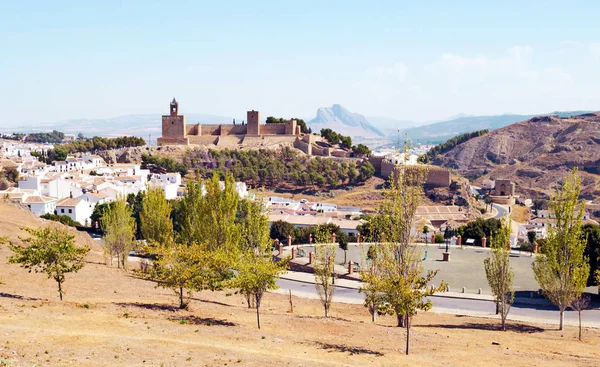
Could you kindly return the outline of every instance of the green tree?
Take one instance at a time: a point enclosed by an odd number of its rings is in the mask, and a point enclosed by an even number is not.
[[[274,239],[278,239],[282,243],[287,243],[288,236],[291,236],[293,241],[295,240],[295,236],[294,225],[290,223],[286,222],[282,220],[279,220],[272,223],[270,230],[270,238]]]
[[[359,170],[359,181],[363,182],[367,180],[372,177],[375,173],[375,169],[372,164],[368,161],[364,161]]]
[[[172,210],[171,206],[166,199],[162,189],[158,188],[154,188],[148,190],[142,198],[140,215],[140,227],[141,237],[146,240],[161,243],[167,243],[173,236],[173,224],[170,216]]]
[[[132,216],[133,212],[124,198],[119,198],[108,207],[100,219],[104,234],[103,238],[106,253],[108,256],[112,266],[115,255],[117,258],[117,263],[119,268],[127,268],[127,258],[133,246],[136,229],[135,219]]]
[[[352,150],[356,155],[361,156],[367,155],[371,153],[371,152],[370,148],[363,144],[359,144],[357,145],[352,147]]]
[[[21,228],[32,236],[24,239],[19,237],[20,241],[28,246],[24,246],[20,243],[9,241],[9,249],[14,253],[9,259],[9,263],[20,264],[22,267],[31,271],[43,273],[57,282],[60,299],[62,301],[64,291],[62,287],[68,273],[75,273],[83,268],[85,255],[90,251],[89,247],[77,247],[75,244],[75,236],[66,229],[52,226],[40,228]]]
[[[329,317],[329,312],[335,291],[334,282],[334,269],[336,248],[335,244],[326,243],[329,234],[325,232],[318,232],[315,238],[317,243],[315,247],[314,269],[315,283],[316,290],[324,309],[326,319]]]
[[[221,283],[221,279],[215,271],[211,254],[207,251],[204,244],[191,243],[191,244],[178,243],[168,239],[166,243],[156,243],[152,248],[152,254],[155,259],[146,277],[151,280],[157,281],[157,287],[167,288],[173,290],[177,296],[179,301],[179,308],[183,309],[187,308],[194,291],[200,291],[206,289],[220,289]]]
[[[421,168],[401,171],[389,178],[389,188],[384,190],[384,198],[373,221],[373,226],[377,228],[380,243],[375,254],[376,262],[373,266],[377,266],[374,271],[365,273],[364,283],[365,291],[377,295],[372,300],[379,302],[377,309],[381,312],[396,315],[399,327],[404,326],[407,334],[406,345],[406,354],[409,353],[410,332],[411,318],[420,310],[428,311],[432,306],[431,302],[427,297],[446,288],[446,284],[442,281],[439,287],[430,286],[438,271],[424,271],[422,263],[422,254],[418,248],[411,245],[411,231],[417,208],[421,200],[423,185],[427,176],[427,169]]]
[[[510,265],[510,225],[508,221],[504,221],[497,235],[491,243],[491,252],[490,257],[484,259],[484,266],[488,283],[494,296],[498,312],[501,317],[501,329],[506,331],[506,319],[514,298],[514,290],[512,289],[514,273]]]
[[[527,234],[528,239],[529,243],[533,245],[536,239],[536,232],[534,231],[528,231]]]
[[[279,262],[274,262],[270,252],[265,248],[260,249],[247,249],[241,257],[236,268],[237,274],[233,281],[232,286],[239,289],[240,293],[244,294],[248,300],[252,296],[256,310],[257,324],[259,329],[261,328],[260,315],[260,307],[263,295],[268,290],[273,290],[278,288],[276,281],[282,272],[286,271],[286,260]]]
[[[589,274],[589,260],[584,254],[587,240],[583,237],[582,222],[585,204],[577,202],[581,189],[581,181],[575,169],[565,178],[561,188],[557,187],[554,194],[550,200],[550,210],[554,218],[554,225],[549,227],[545,245],[541,249],[541,253],[532,265],[535,277],[544,295],[560,310],[560,320],[559,329],[563,331],[564,311],[575,299],[579,298],[584,291]]]

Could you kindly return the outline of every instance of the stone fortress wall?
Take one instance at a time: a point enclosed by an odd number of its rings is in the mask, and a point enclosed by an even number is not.
[[[185,120],[185,116],[178,114],[178,103],[174,98],[170,105],[170,114],[162,116],[162,136],[158,140],[158,145],[177,145],[200,144],[218,142],[218,140],[209,137],[237,136],[241,141],[246,136],[258,137],[271,135],[297,137],[301,135],[300,130],[295,120],[289,120],[279,124],[260,124],[260,116],[258,111],[247,111],[247,123],[237,124],[186,124]]]
[[[427,167],[427,178],[425,184],[426,187],[449,187],[451,183],[451,175],[449,170],[445,168],[431,165],[423,166],[420,165],[416,166],[411,166],[397,165],[383,157],[370,157],[369,160],[374,167],[376,171],[380,173],[381,177],[386,179],[394,173],[407,168],[411,169],[416,169],[420,167]]]

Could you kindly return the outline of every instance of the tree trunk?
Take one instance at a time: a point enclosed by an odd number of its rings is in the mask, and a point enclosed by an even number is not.
[[[376,307],[375,302],[372,302],[370,306],[371,308],[371,310],[372,322],[375,322],[376,320],[376,314],[377,310]]]
[[[260,320],[260,315],[259,311],[260,303],[259,296],[257,295],[255,296],[256,304],[256,313],[258,329],[262,328],[261,327]]]
[[[406,338],[406,355],[410,354],[409,353],[409,349],[410,333],[410,317],[407,316],[406,319],[406,329],[407,333]]]
[[[289,293],[289,297],[290,309],[290,313],[293,313],[293,306],[292,293],[290,288]]]
[[[327,300],[326,302],[325,300],[324,305],[325,317],[328,318],[329,316],[329,308]]]
[[[61,301],[63,300],[63,298],[62,285],[60,281],[57,281],[58,285],[59,296]]]
[[[405,315],[397,314],[397,327],[404,327],[405,325]]]
[[[581,342],[582,338],[582,331],[581,314],[581,310],[578,310],[579,324],[579,339]]]
[[[564,310],[561,309],[560,311],[560,315],[559,330],[563,330],[564,320]]]
[[[183,299],[183,287],[180,287],[179,290],[180,305],[179,307],[180,309],[184,309],[185,307]]]

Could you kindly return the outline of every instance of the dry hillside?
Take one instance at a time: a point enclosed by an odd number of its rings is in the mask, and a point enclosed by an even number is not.
[[[256,329],[254,310],[246,309],[242,297],[226,292],[201,292],[192,302],[190,311],[176,310],[174,296],[170,291],[155,288],[153,283],[139,279],[132,274],[105,265],[100,247],[84,234],[78,234],[77,241],[93,247],[83,271],[67,276],[65,301],[59,302],[54,282],[40,274],[30,273],[15,265],[5,265],[9,252],[5,245],[0,251],[0,276],[6,284],[0,285],[0,365],[21,366],[225,366],[360,366],[371,365],[394,366],[461,366],[468,365],[527,366],[597,366],[600,355],[600,330],[584,330],[585,342],[576,341],[576,329],[568,328],[563,332],[556,331],[555,327],[512,323],[508,332],[496,331],[498,320],[425,313],[414,317],[411,356],[403,355],[404,330],[394,327],[394,318],[386,316],[373,325],[366,310],[361,305],[334,304],[332,310],[333,318],[324,320],[319,302],[294,297],[294,313],[289,313],[287,295],[267,294],[263,301],[263,329]],[[0,201],[0,235],[17,236],[24,225],[35,226],[49,224],[23,210]]]
[[[455,169],[459,173],[468,177],[479,177],[478,182],[484,179],[508,178],[514,180],[520,193],[531,196],[550,192],[556,182],[560,181],[572,167],[579,167],[582,172],[584,189],[583,193],[586,198],[593,199],[600,198],[600,113],[591,113],[564,119],[552,116],[537,117],[496,130],[458,145],[441,157],[441,164]]]

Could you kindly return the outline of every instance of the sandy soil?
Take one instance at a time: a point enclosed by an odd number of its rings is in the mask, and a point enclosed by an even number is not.
[[[290,314],[288,298],[284,295],[267,294],[263,301],[262,317],[263,329],[257,330],[254,310],[248,309],[242,297],[231,292],[203,292],[196,295],[189,310],[182,311],[175,308],[176,300],[171,291],[154,287],[153,283],[139,279],[132,274],[106,266],[98,244],[80,234],[77,241],[89,243],[93,249],[83,270],[67,277],[65,301],[59,302],[55,283],[40,274],[30,273],[15,265],[5,265],[9,252],[4,245],[0,252],[0,276],[5,284],[0,286],[0,362],[16,366],[28,365],[127,366],[221,366],[225,365],[256,366],[378,365],[387,366],[463,366],[467,363],[473,366],[497,365],[504,366],[542,365],[547,366],[597,366],[600,358],[600,331],[595,329],[584,330],[584,342],[576,340],[577,329],[571,327],[560,333],[552,326],[511,323],[508,332],[497,331],[498,320],[422,313],[413,319],[410,356],[404,355],[405,330],[396,328],[392,317],[379,318],[373,325],[365,308],[357,305],[333,304],[332,318],[325,320],[319,302],[293,297],[294,312]],[[16,236],[19,226],[43,222],[25,211],[0,203],[0,235]]]

